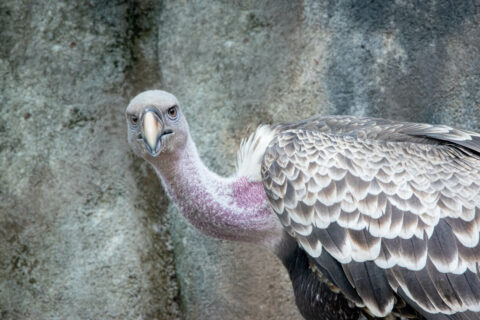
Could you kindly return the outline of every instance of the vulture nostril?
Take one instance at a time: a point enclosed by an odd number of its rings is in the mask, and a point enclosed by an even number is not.
[[[164,130],[162,133],[162,136],[166,135],[174,133],[173,132],[173,131],[169,129],[166,129],[168,130]]]
[[[143,137],[141,133],[138,133],[137,136],[138,141],[139,140],[143,140]]]

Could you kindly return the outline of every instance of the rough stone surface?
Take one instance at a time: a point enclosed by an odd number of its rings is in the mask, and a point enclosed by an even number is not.
[[[476,1],[293,1],[285,0],[211,1],[70,1],[40,2],[26,1],[1,1],[0,7],[0,318],[163,319],[301,319],[294,305],[289,280],[279,261],[262,248],[207,238],[189,226],[168,201],[150,167],[128,151],[123,112],[129,99],[144,89],[161,88],[171,91],[180,99],[201,155],[209,167],[225,176],[233,172],[237,147],[242,137],[258,124],[295,120],[318,114],[351,114],[447,124],[477,130],[480,126],[480,2]]]
[[[157,30],[154,15],[159,13],[159,4],[142,1],[142,5],[127,1],[89,2],[65,1],[44,2],[26,1],[3,1],[0,5],[0,169],[0,319],[131,319],[148,318],[171,319],[179,315],[176,299],[178,292],[170,240],[165,213],[168,203],[151,169],[132,155],[126,142],[124,111],[129,95],[152,86],[160,86],[156,50]],[[145,69],[151,70],[145,79]]]

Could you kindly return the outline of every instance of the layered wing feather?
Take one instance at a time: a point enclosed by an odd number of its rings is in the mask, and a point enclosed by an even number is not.
[[[341,263],[352,286],[375,315],[384,316],[392,310],[394,295],[390,288],[405,295],[422,309],[430,313],[452,313],[468,311],[480,312],[480,284],[479,275],[480,253],[479,239],[480,227],[480,139],[478,135],[444,126],[398,123],[385,120],[343,117],[313,119],[293,125],[285,125],[267,149],[263,160],[262,175],[265,189],[273,208],[285,228],[300,244],[312,258],[319,258],[324,249]]]

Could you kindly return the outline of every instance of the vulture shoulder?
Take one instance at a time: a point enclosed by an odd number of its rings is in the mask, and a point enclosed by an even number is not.
[[[261,173],[265,191],[273,209],[286,230],[325,272],[327,277],[349,298],[359,306],[366,306],[376,316],[384,316],[392,311],[397,293],[425,315],[438,314],[471,313],[480,311],[480,282],[479,275],[480,253],[479,239],[480,227],[480,134],[456,129],[447,126],[398,122],[380,119],[334,116],[314,118],[296,123],[275,126],[276,134],[269,144],[263,157]]]

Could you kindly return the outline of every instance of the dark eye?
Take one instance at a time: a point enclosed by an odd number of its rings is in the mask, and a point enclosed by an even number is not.
[[[130,118],[130,122],[134,125],[137,124],[138,120],[138,117],[135,115],[130,115],[129,118]]]
[[[177,106],[173,106],[171,107],[167,110],[167,112],[169,117],[173,119],[177,116]]]

